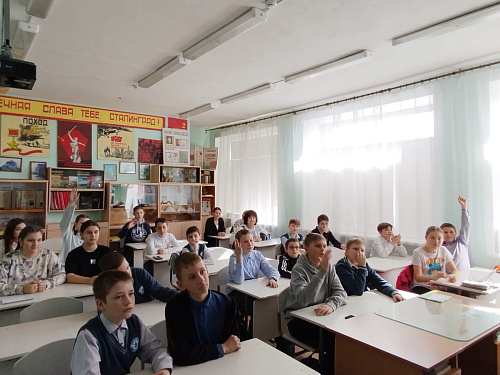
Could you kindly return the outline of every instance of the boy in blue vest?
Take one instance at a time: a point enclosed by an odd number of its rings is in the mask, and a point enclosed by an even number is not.
[[[186,231],[186,236],[188,243],[181,251],[181,254],[185,252],[193,252],[197,254],[202,258],[205,265],[211,265],[216,263],[210,252],[204,244],[199,244],[200,238],[200,233],[199,229],[195,226],[190,226]]]
[[[113,270],[101,273],[94,281],[93,288],[97,307],[100,314],[86,323],[79,331],[75,343],[71,363],[71,370],[73,375],[94,375],[98,374],[113,375],[121,375],[130,373],[130,368],[137,357],[144,362],[151,363],[156,375],[170,375],[172,371],[172,359],[162,344],[133,312],[135,303],[132,278],[125,272]]]

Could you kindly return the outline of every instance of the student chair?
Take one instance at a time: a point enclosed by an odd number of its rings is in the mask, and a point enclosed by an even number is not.
[[[281,243],[280,243],[275,246],[275,259],[279,259],[279,258],[281,254],[281,245],[282,247]]]
[[[13,367],[13,375],[31,375],[35,374],[40,375],[68,375],[71,371],[70,364],[75,338],[70,338],[53,342],[45,345],[27,354],[15,363]]]
[[[304,349],[304,350],[298,353],[297,354],[301,354],[307,351],[313,353],[318,352],[319,348],[312,347],[305,343],[299,340],[294,337],[289,333],[288,328],[284,320],[284,311],[289,291],[289,287],[281,292],[278,296],[278,300],[277,321],[278,331],[281,337]],[[296,353],[294,351],[294,357]]]
[[[63,238],[57,237],[53,237],[55,238],[49,238],[42,241],[41,246],[42,248],[46,248],[58,254],[61,250],[63,243]]]
[[[217,274],[217,291],[225,294],[224,292],[223,285],[224,287],[227,283],[227,279],[229,270],[229,266],[226,266],[219,270],[219,271]]]
[[[176,253],[172,253],[169,260],[170,274],[170,283],[175,289],[179,289],[178,288],[175,282],[174,283],[175,267],[175,263],[179,254],[175,252]]]
[[[27,307],[20,312],[20,323],[24,323],[63,316],[81,313],[83,312],[83,301],[70,297],[57,297],[44,300],[33,304]]]
[[[149,328],[152,333],[156,336],[156,338],[160,340],[163,346],[167,347],[168,345],[166,330],[166,321],[164,320],[155,324]],[[144,370],[145,366],[145,362],[141,362],[141,370]]]

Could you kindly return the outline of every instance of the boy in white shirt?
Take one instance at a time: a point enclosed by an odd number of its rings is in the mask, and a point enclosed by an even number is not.
[[[392,230],[393,227],[391,223],[383,222],[377,226],[377,231],[379,232],[380,236],[373,241],[369,255],[369,257],[379,257],[384,258],[390,255],[407,256],[407,251],[405,247],[401,244],[401,234],[395,235]]]
[[[168,223],[166,219],[162,217],[155,220],[155,228],[156,232],[151,234],[147,237],[146,244],[147,245],[144,254],[147,255],[153,255],[170,253],[178,251],[180,248],[180,246],[176,239],[174,235],[168,232]]]

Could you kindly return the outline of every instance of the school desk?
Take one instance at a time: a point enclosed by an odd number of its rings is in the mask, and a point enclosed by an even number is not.
[[[275,259],[275,246],[281,243],[281,239],[279,238],[273,238],[271,239],[263,241],[255,242],[254,243],[254,248],[259,251],[267,258]]]
[[[79,329],[90,319],[96,316],[96,310],[87,312],[49,319],[13,325],[5,327],[0,327],[0,361],[21,357],[39,347],[54,341],[69,338],[76,338]],[[152,301],[136,305],[134,313],[139,316],[146,326],[151,326],[165,319],[165,303],[158,301]]]
[[[318,373],[305,365],[271,346],[257,339],[251,339],[241,343],[241,350],[225,355],[221,358],[196,365],[188,366],[174,366],[173,373],[177,375],[204,374],[205,375],[249,375],[262,374],[317,375]],[[149,375],[153,374],[152,367],[142,371],[133,373],[130,375]]]
[[[392,285],[396,287],[397,278],[402,270],[407,266],[411,264],[411,256],[402,257],[391,255],[385,258],[377,257],[371,257],[367,259],[367,262],[371,268],[375,270],[378,274]]]
[[[417,298],[395,304],[390,308],[385,307],[377,313],[368,313],[349,319],[340,320],[332,324],[327,324],[325,328],[336,334],[335,375],[354,374],[409,374],[429,374],[434,369],[444,363],[449,363],[452,369],[445,374],[480,375],[498,374],[499,349],[495,342],[495,333],[500,326],[499,312],[490,305],[466,297],[439,292],[434,292],[450,295],[454,301],[447,301],[440,304]],[[435,333],[419,328],[419,324],[427,324],[427,330],[432,322],[437,323],[431,328]],[[481,327],[476,320],[483,320],[485,315],[489,315],[489,322]],[[460,335],[467,341],[458,341],[447,337]],[[385,317],[392,313],[391,318]],[[477,334],[474,338],[468,337]]]
[[[207,236],[217,240],[218,247],[231,248],[230,239],[231,238],[231,234],[226,234],[222,236],[214,235],[209,235]]]
[[[290,279],[282,278],[278,279],[278,288],[271,288],[267,286],[268,278],[264,277],[256,279],[246,280],[241,284],[229,283],[227,285],[236,290],[248,296],[253,298],[253,316],[251,323],[253,326],[253,337],[266,341],[279,335],[277,328],[277,297],[281,292],[289,287],[290,283]]]
[[[475,297],[482,295],[486,296],[496,294],[500,291],[500,274],[491,269],[477,267],[459,271],[459,276],[455,282],[450,282],[448,278],[444,278],[429,282],[430,284],[458,289],[458,291],[467,291],[471,295]],[[483,290],[467,287],[461,285],[464,280],[482,281],[491,283],[491,285],[487,290]]]
[[[90,311],[95,309],[95,304],[93,294],[92,286],[88,284],[78,284],[64,283],[53,288],[47,289],[45,291],[28,295],[21,295],[24,296],[32,296],[34,299],[5,304],[0,304],[0,327],[19,323],[20,311],[26,307],[31,305],[37,302],[56,297],[72,297],[80,299],[84,304],[84,311]],[[16,296],[1,296],[0,298],[8,300],[8,299],[18,297]]]
[[[370,312],[383,307],[391,307],[396,304],[393,299],[377,291],[364,292],[362,296],[349,296],[346,304],[336,309],[333,313],[323,316],[319,316],[315,314],[314,310],[318,305],[311,306],[290,312],[292,316],[306,321],[317,326],[319,330],[320,342],[320,361],[322,360],[323,346],[322,340],[324,331],[328,327],[332,327],[339,322]],[[417,295],[409,292],[399,291],[405,299],[411,299],[417,297]]]

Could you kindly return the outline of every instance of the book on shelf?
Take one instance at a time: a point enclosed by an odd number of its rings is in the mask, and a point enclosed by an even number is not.
[[[66,209],[66,208],[69,203],[69,192],[65,191],[56,191],[51,193],[50,208],[52,210],[62,210]]]
[[[103,186],[103,176],[99,174],[95,174],[97,175],[92,176],[91,175],[92,179],[90,183],[90,188],[102,188]]]
[[[210,148],[204,148],[203,151],[203,168],[208,169],[216,169],[218,156],[218,148],[216,147],[212,147]]]
[[[211,213],[211,204],[210,199],[202,199],[202,215],[210,215]]]
[[[12,196],[12,192],[9,190],[0,190],[0,208],[5,209],[11,209]]]
[[[92,195],[80,195],[79,202],[79,209],[92,209]]]
[[[88,188],[89,186],[89,181],[88,179],[90,176],[89,177],[85,176],[77,176],[77,184],[78,188]]]
[[[22,190],[21,193],[21,208],[24,209],[33,209],[35,208],[36,196],[36,191],[34,190]]]
[[[68,188],[69,186],[69,176],[61,176],[59,184],[60,189],[61,188]]]
[[[35,201],[35,208],[44,208],[45,204],[45,191],[41,190],[37,190],[36,192]]]
[[[76,176],[68,176],[69,180],[68,188],[77,188],[78,186],[78,177]]]
[[[102,200],[100,196],[92,196],[92,209],[100,209],[103,207],[101,206]]]
[[[50,184],[52,188],[57,188],[61,187],[61,180],[63,176],[62,176],[58,174],[54,174],[54,173],[51,175]],[[66,177],[65,175],[64,177]]]
[[[22,191],[20,190],[14,190],[12,191],[11,208],[14,209],[22,209]]]

